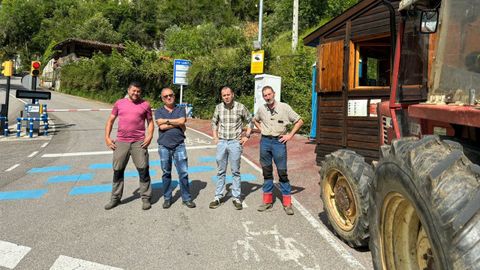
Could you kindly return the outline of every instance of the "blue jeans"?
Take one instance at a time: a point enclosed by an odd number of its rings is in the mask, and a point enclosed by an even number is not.
[[[272,159],[276,166],[278,175],[279,175],[280,189],[283,195],[290,195],[291,191],[291,186],[288,179],[287,170],[287,150],[286,145],[278,141],[278,138],[268,137],[262,136],[260,143],[260,165],[261,163],[264,178],[263,193],[273,193],[273,170]]]
[[[216,157],[217,167],[217,182],[215,194],[215,198],[219,199],[223,197],[225,192],[225,185],[226,171],[228,162],[230,163],[231,171],[233,179],[232,184],[232,196],[235,198],[240,199],[241,191],[241,187],[240,164],[243,148],[241,145],[239,140],[226,140],[220,139],[217,145]]]
[[[164,197],[165,200],[171,200],[172,196],[171,174],[172,168],[172,161],[175,165],[179,178],[179,183],[182,199],[183,201],[187,201],[191,200],[191,196],[189,190],[188,167],[188,160],[185,146],[184,142],[173,149],[167,148],[159,144],[159,153],[161,162],[161,166],[163,173],[162,177]]]

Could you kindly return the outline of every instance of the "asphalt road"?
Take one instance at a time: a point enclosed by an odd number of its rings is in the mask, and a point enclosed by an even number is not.
[[[178,188],[174,193],[174,203],[170,209],[162,209],[161,172],[155,140],[150,147],[151,172],[154,191],[152,210],[142,211],[138,193],[138,179],[131,161],[127,169],[127,177],[122,204],[113,210],[105,211],[102,207],[109,201],[112,175],[111,162],[112,154],[104,145],[104,125],[109,114],[109,110],[101,111],[54,112],[49,114],[52,129],[49,136],[18,139],[14,137],[0,139],[0,247],[0,268],[11,269],[371,269],[368,255],[348,248],[336,238],[312,214],[299,203],[295,201],[295,216],[286,216],[279,201],[266,214],[255,211],[261,200],[262,175],[258,167],[246,159],[242,160],[242,191],[244,199],[244,210],[235,210],[229,195],[222,206],[214,210],[207,207],[213,197],[215,185],[215,147],[208,136],[191,129],[187,130],[187,144],[191,189],[197,208],[189,209],[182,205]],[[110,105],[53,92],[51,101],[45,102],[50,109],[111,109]]]

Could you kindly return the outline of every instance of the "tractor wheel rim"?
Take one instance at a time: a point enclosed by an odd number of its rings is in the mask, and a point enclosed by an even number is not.
[[[331,215],[337,225],[344,231],[351,231],[355,226],[357,218],[357,202],[353,192],[353,190],[346,177],[338,170],[333,169],[328,172],[327,177],[323,191],[323,195],[326,200],[328,208],[332,210]]]
[[[432,253],[431,243],[425,230],[419,219],[415,209],[409,200],[399,193],[391,193],[386,196],[384,201],[381,214],[380,231],[381,237],[380,241],[382,257],[382,262],[385,269],[421,269],[426,270],[434,268],[434,259]]]

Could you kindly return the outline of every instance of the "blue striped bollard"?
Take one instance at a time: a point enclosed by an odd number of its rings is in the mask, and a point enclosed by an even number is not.
[[[8,120],[6,117],[4,124],[5,124],[4,131],[4,136],[7,137],[9,136],[9,129],[8,124]]]
[[[33,127],[34,129],[33,124],[34,124],[33,122],[35,118],[28,118],[29,122],[29,126],[30,128],[29,133],[29,137],[32,138],[33,136]]]
[[[22,119],[21,118],[17,118],[17,135],[15,136],[20,137],[21,129],[21,123]]]
[[[48,118],[46,117],[43,119],[44,123],[44,136],[48,136]]]

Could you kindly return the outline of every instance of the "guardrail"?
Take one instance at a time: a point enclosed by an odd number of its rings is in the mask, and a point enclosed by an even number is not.
[[[22,121],[28,121],[29,123],[29,137],[32,138],[33,136],[33,131],[34,127],[33,126],[35,121],[43,121],[44,125],[44,136],[47,136],[48,134],[48,116],[45,114],[38,118],[32,117],[21,117],[17,118],[17,132],[16,136],[19,137],[20,137],[21,131],[21,125]]]

